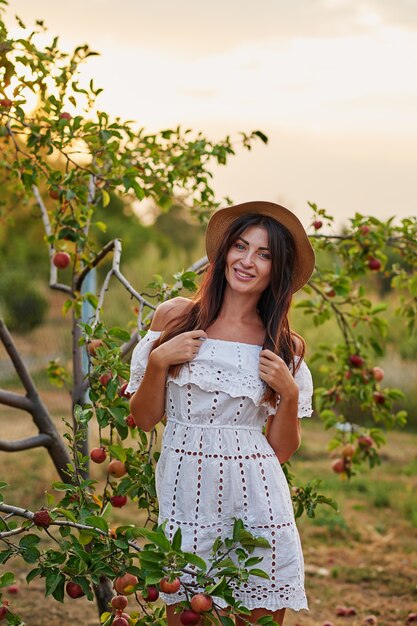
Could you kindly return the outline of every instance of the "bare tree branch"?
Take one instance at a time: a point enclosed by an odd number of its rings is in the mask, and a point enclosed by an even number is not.
[[[13,505],[9,505],[5,503],[0,503],[0,511],[9,514],[25,518],[31,520],[35,514],[28,509],[24,509]]]
[[[116,240],[112,240],[105,245],[96,255],[92,261],[82,271],[77,278],[75,284],[75,290],[80,291],[85,278],[91,270],[98,265],[103,258],[105,258],[108,253],[114,249],[115,241]]]
[[[57,283],[58,269],[53,262],[53,257],[55,253],[55,249],[53,245],[49,244],[50,271],[49,286],[53,289],[72,295],[72,290],[68,285]],[[37,186],[33,184],[32,189],[33,193],[40,208],[46,234],[49,238],[53,234],[52,231],[47,210]]]
[[[6,326],[0,317],[0,338],[11,360],[15,370],[19,377],[29,397],[37,395],[36,389],[32,379],[20,355]]]
[[[122,247],[119,238],[114,241],[114,253],[112,267],[107,274],[100,291],[95,317],[92,325],[95,326],[98,322],[100,318],[100,315],[104,300],[105,295],[109,288],[109,283],[113,274],[121,282],[130,294],[140,302],[152,309],[157,308],[151,303],[146,300],[133,288],[129,282],[120,271],[120,264]]]
[[[138,331],[134,332],[128,342],[121,345],[121,357],[123,358],[129,354],[138,341],[139,337],[138,333],[152,318],[156,307],[150,304],[141,297],[141,302],[138,317]],[[185,271],[193,272],[200,274],[204,271],[208,263],[208,259],[206,255],[198,260]],[[153,309],[142,322],[142,311],[145,304]],[[178,281],[174,284],[173,289],[177,289],[182,286],[180,281]]]
[[[39,434],[34,436],[10,442],[8,441],[0,440],[0,451],[14,452],[30,449],[37,447],[48,447],[52,444],[52,439],[50,435],[46,434]]]
[[[36,445],[42,445],[46,446],[59,475],[64,481],[68,480],[65,470],[71,459],[64,441],[58,432],[50,416],[46,407],[41,399],[31,376],[19,353],[7,328],[2,319],[0,317],[0,338],[26,391],[27,397],[25,398],[27,405],[24,409],[31,414],[33,421],[38,428],[40,439],[34,439],[39,443]],[[16,404],[20,402],[19,408],[23,408],[24,397],[10,392],[2,391],[0,397],[0,402],[6,393],[6,399],[11,400]],[[5,450],[8,446],[12,446],[11,451],[13,450],[13,445],[22,445],[22,442],[2,442]],[[27,449],[28,446],[20,449]]]
[[[0,389],[0,404],[24,410],[29,412],[32,410],[33,406],[32,402],[25,396],[13,392]]]

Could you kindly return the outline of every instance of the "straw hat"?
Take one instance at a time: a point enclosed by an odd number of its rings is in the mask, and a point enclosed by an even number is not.
[[[313,249],[303,226],[296,215],[283,206],[268,201],[252,201],[221,209],[214,213],[208,224],[206,232],[206,250],[209,261],[213,261],[217,250],[223,241],[225,233],[230,225],[235,219],[244,214],[255,213],[273,218],[288,229],[294,240],[297,253],[294,270],[293,292],[299,290],[309,279],[314,269],[315,257]]]

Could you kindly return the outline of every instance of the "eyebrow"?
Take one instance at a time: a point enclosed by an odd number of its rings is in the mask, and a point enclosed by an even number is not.
[[[244,237],[238,237],[238,239],[240,239],[244,243],[249,246],[250,245],[249,242],[244,239],[242,238]],[[257,249],[262,250],[268,250],[268,251],[270,250],[269,247],[260,247]]]

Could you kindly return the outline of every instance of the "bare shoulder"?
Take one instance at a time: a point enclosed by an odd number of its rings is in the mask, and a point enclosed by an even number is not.
[[[305,342],[303,338],[298,334],[293,332],[292,331],[291,336],[295,349],[295,354],[298,356],[304,356],[305,348]]]
[[[163,302],[159,304],[152,318],[151,329],[157,331],[164,330],[168,324],[178,317],[180,317],[189,311],[193,303],[190,299],[179,296]]]

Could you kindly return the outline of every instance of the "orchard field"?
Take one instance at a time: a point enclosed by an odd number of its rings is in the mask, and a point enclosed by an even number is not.
[[[303,424],[303,444],[293,460],[292,467],[303,482],[313,476],[322,478],[321,492],[338,500],[340,510],[336,512],[328,507],[321,507],[312,521],[305,517],[299,523],[306,561],[306,580],[311,612],[288,613],[286,626],[311,626],[330,621],[336,626],[363,626],[365,616],[372,614],[378,617],[378,626],[405,625],[408,614],[417,610],[417,435],[409,433],[393,433],[384,451],[382,465],[371,472],[367,472],[349,482],[342,481],[331,470],[330,454],[326,452],[326,433],[313,417]],[[68,623],[97,626],[97,613],[95,605],[84,598],[73,600],[66,597],[63,606],[51,597],[45,598],[43,582],[35,580],[28,587],[25,582],[25,566],[22,562],[16,570],[18,594],[5,594],[28,626],[56,626]],[[43,450],[34,450],[29,454],[8,455],[3,453],[0,457],[0,475],[6,476],[14,486],[14,497],[22,504],[34,508],[45,503],[44,492],[55,478],[50,462]],[[113,512],[115,525],[126,522],[139,523],[138,514],[134,504],[130,503],[124,510]],[[27,417],[18,414],[8,423],[8,431],[13,438],[21,436],[27,426]],[[335,617],[335,611],[339,605],[354,607],[358,615],[350,617]],[[104,480],[104,471],[98,465],[94,477]],[[1,407],[1,420],[6,420],[5,409]],[[129,607],[133,610],[134,603],[130,598]]]

